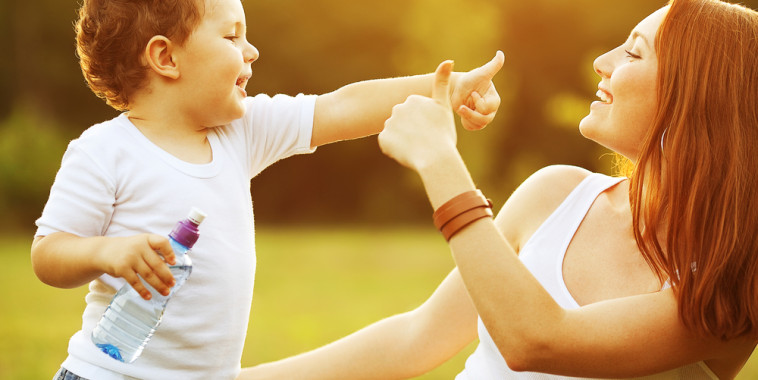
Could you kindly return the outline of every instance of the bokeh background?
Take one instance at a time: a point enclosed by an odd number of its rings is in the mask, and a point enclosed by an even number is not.
[[[497,50],[504,50],[507,63],[495,81],[503,101],[496,119],[485,131],[459,133],[459,147],[479,186],[500,206],[515,187],[537,168],[552,164],[576,165],[612,174],[613,159],[608,151],[582,138],[576,129],[594,97],[598,80],[592,69],[593,58],[623,42],[636,23],[666,2],[662,0],[530,0],[387,0],[380,2],[333,0],[246,0],[248,39],[261,51],[247,93],[324,93],[358,80],[431,72],[443,59],[454,59],[458,70],[469,70],[489,60]],[[280,161],[253,180],[252,187],[258,229],[259,269],[252,319],[242,364],[249,365],[278,358],[321,345],[382,317],[413,308],[425,299],[453,266],[444,244],[429,225],[431,211],[417,177],[381,154],[374,137],[322,147],[316,153]],[[7,302],[0,306],[0,379],[49,378],[65,355],[66,340],[78,327],[85,289],[63,290],[46,287],[35,279],[28,262],[28,246],[66,145],[89,126],[118,114],[90,92],[82,78],[74,51],[74,23],[79,0],[0,0],[0,239],[0,285]],[[451,378],[462,368],[465,351],[444,368],[424,378]],[[742,3],[758,9],[758,0],[747,0]]]

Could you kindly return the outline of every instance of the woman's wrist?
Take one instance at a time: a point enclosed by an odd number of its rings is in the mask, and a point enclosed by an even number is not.
[[[426,189],[432,208],[436,210],[443,204],[454,197],[464,192],[477,189],[459,153],[456,151],[438,157],[422,167],[418,168],[418,172]]]

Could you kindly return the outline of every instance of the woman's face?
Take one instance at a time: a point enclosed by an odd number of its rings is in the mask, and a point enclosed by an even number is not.
[[[625,43],[597,58],[593,65],[596,72],[601,78],[596,95],[601,99],[592,103],[589,114],[580,123],[580,132],[586,137],[632,160],[636,161],[648,128],[652,125],[657,106],[657,84],[658,62],[656,50],[654,44],[656,34],[669,8],[665,7],[647,17],[636,26]]]

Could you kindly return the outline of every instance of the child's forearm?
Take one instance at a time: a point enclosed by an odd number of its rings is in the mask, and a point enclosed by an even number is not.
[[[31,253],[33,269],[40,280],[49,285],[64,288],[74,288],[85,284],[105,274],[125,279],[144,299],[149,299],[153,296],[142,281],[144,281],[163,295],[168,295],[175,282],[168,266],[175,264],[175,255],[167,238],[153,234],[141,234],[125,237],[81,237],[67,233],[59,232],[42,237],[37,237],[33,243]]]
[[[31,257],[34,272],[41,281],[49,285],[62,288],[74,288],[85,284],[103,274],[104,270],[98,266],[100,261],[96,259],[97,253],[102,251],[106,238],[100,237],[83,238],[67,233],[60,232],[42,237],[36,237],[31,247]]]
[[[384,123],[390,116],[394,105],[404,102],[408,96],[415,94],[429,96],[434,78],[433,74],[406,77],[372,80],[352,83],[330,93],[319,96],[316,102],[316,108],[314,118],[313,136],[310,144],[314,147],[337,141],[362,137],[379,133],[383,128]],[[451,87],[455,83],[456,73],[451,80]]]
[[[410,95],[430,96],[435,74],[428,74],[406,77],[364,81],[345,86],[335,91],[318,97],[314,117],[311,146],[315,147],[332,142],[366,136],[381,132],[395,105],[405,102]],[[501,101],[492,80],[503,65],[504,59],[502,52],[498,52],[493,59],[481,66],[467,72],[452,73],[449,78],[448,98],[454,111],[460,115],[464,128],[472,130],[481,129],[492,121]]]

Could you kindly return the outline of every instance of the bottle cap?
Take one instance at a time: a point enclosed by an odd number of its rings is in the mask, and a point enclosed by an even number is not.
[[[193,207],[190,212],[187,218],[177,223],[169,235],[173,239],[185,247],[190,248],[195,244],[199,237],[198,225],[205,219],[206,215],[205,213],[198,209]]]
[[[190,211],[190,212],[187,218],[188,219],[192,222],[197,225],[201,224],[203,222],[207,215],[197,208],[193,207]]]

